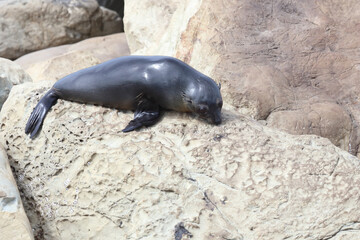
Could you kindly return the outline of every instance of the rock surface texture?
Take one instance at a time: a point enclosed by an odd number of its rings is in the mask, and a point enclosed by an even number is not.
[[[224,99],[240,112],[250,115],[256,119],[265,120],[267,124],[294,134],[316,134],[330,139],[334,144],[355,155],[359,155],[360,91],[360,2],[356,0],[314,1],[257,0],[253,1],[237,0],[224,1],[220,0],[166,1],[143,0],[140,5],[138,1],[126,1],[124,24],[131,51],[136,54],[162,54],[175,56],[187,62],[222,83]]]
[[[7,59],[1,58],[0,59],[0,111],[1,109],[3,104],[6,100],[10,92],[11,88],[15,85],[25,82],[29,82],[32,81],[31,77],[17,64]]]
[[[0,233],[1,239],[18,240],[29,240],[34,239],[33,236],[32,230],[30,226],[29,221],[25,213],[18,190],[16,184],[15,180],[12,174],[8,160],[7,155],[2,145],[0,143]]]
[[[77,42],[86,38],[114,33],[122,31],[122,21],[117,13],[99,6],[96,0],[86,0],[88,1],[72,0],[61,1],[55,0],[5,0],[0,2],[0,56],[6,58],[15,59],[27,53],[48,47]]]
[[[60,100],[47,115],[40,135],[34,141],[24,134],[24,126],[33,108],[45,91],[51,87],[51,82],[27,83],[14,87],[0,114],[0,141],[5,146],[17,178],[18,185],[23,195],[24,204],[37,239],[190,239],[243,239],[356,239],[360,237],[360,213],[359,204],[360,164],[359,159],[331,144],[329,140],[315,136],[294,136],[262,125],[232,110],[229,105],[224,105],[222,126],[213,126],[185,114],[166,112],[162,120],[155,126],[126,134],[120,132],[133,116],[132,112],[121,112],[103,107],[79,104]]]
[[[127,43],[126,37],[124,33],[114,34],[100,37],[90,38],[74,44],[55,47],[34,52],[23,56],[15,60],[32,78],[34,82],[49,80],[57,80],[69,74],[79,70],[85,68],[95,65],[114,58],[122,56],[129,55],[130,53]]]

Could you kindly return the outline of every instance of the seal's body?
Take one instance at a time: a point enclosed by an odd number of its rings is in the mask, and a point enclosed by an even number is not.
[[[181,61],[172,57],[156,56],[127,56],[114,59],[95,66],[78,71],[67,76],[56,82],[40,101],[32,113],[26,126],[25,132],[33,138],[39,130],[48,111],[58,98],[77,102],[95,104],[125,110],[135,110],[135,117],[123,131],[128,132],[140,127],[154,124],[160,115],[160,109],[167,109],[182,112],[195,112],[217,124],[221,122],[221,114],[222,100],[219,87],[213,80]]]

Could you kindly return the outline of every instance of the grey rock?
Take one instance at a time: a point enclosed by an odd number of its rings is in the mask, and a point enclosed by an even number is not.
[[[77,42],[86,38],[114,33],[122,31],[122,21],[117,13],[99,6],[95,0],[85,0],[87,1],[73,0],[62,1],[56,0],[6,0],[0,2],[0,56],[5,58],[14,59],[19,57],[27,53],[48,47]]]
[[[17,64],[7,59],[1,58],[0,59],[0,111],[1,109],[3,104],[6,100],[13,86],[16,85],[26,82],[32,81],[31,77]]]

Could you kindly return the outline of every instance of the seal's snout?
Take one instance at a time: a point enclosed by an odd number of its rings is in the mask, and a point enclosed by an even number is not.
[[[216,112],[212,117],[212,122],[216,125],[222,124],[221,123],[222,121],[221,117],[221,115],[220,111]]]
[[[215,126],[216,125],[220,125],[221,123],[221,119],[218,119],[214,121]]]
[[[216,125],[220,125],[222,121],[221,118],[217,118],[213,120],[213,123]]]

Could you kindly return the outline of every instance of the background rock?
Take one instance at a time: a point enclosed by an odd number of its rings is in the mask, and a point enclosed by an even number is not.
[[[235,0],[225,2],[221,0],[187,1],[164,1],[144,0],[140,2],[126,1],[124,24],[131,51],[136,54],[160,54],[176,56],[222,83],[222,91],[224,99],[240,112],[251,116],[259,120],[268,120],[267,124],[295,134],[317,134],[328,138],[336,145],[358,156],[360,111],[359,99],[360,91],[360,35],[359,27],[360,15],[360,2],[355,0],[315,1],[257,0],[253,1]]]
[[[89,0],[85,1],[73,0],[60,1],[54,0],[6,0],[0,2],[0,56],[6,58],[15,59],[27,53],[48,47],[77,42],[86,38],[114,33],[122,31],[122,22],[117,13],[99,6],[95,0]]]
[[[3,104],[6,100],[10,92],[11,88],[15,85],[25,82],[32,81],[31,77],[17,64],[7,59],[0,58],[0,111],[1,109]]]
[[[24,134],[24,126],[33,108],[47,89],[51,86],[51,82],[37,83],[27,83],[14,87],[0,115],[0,142],[6,146],[9,158],[17,176],[28,216],[38,238],[53,239],[138,239],[142,238],[157,239],[171,239],[188,231],[196,239],[354,239],[360,238],[360,227],[357,222],[360,216],[359,205],[360,163],[358,159],[331,144],[329,140],[314,136],[294,136],[266,127],[229,109],[230,105],[225,105],[223,112],[224,123],[220,126],[213,126],[185,114],[166,112],[162,120],[155,126],[126,134],[120,132],[134,114],[96,106],[73,103],[60,100],[47,115],[40,135],[34,141]]]
[[[140,3],[135,1],[126,1],[125,6],[124,27],[126,31],[129,47],[132,53],[152,55],[175,55],[176,47],[181,38],[182,31],[185,30],[190,19],[197,12],[201,5],[201,1],[199,0],[185,1],[181,0],[167,1],[145,0]]]
[[[32,231],[27,217],[24,211],[19,193],[16,184],[15,180],[13,177],[5,150],[4,150],[2,145],[0,143],[0,235],[2,239],[21,240],[29,240],[34,239]]]
[[[90,38],[71,45],[65,45],[42,50],[31,53],[18,58],[15,62],[25,69],[25,70],[32,78],[35,82],[47,80],[57,80],[69,74],[79,70],[85,68],[95,65],[114,58],[122,56],[129,55],[130,53],[124,33],[119,33],[117,34],[109,35],[101,37]]]

